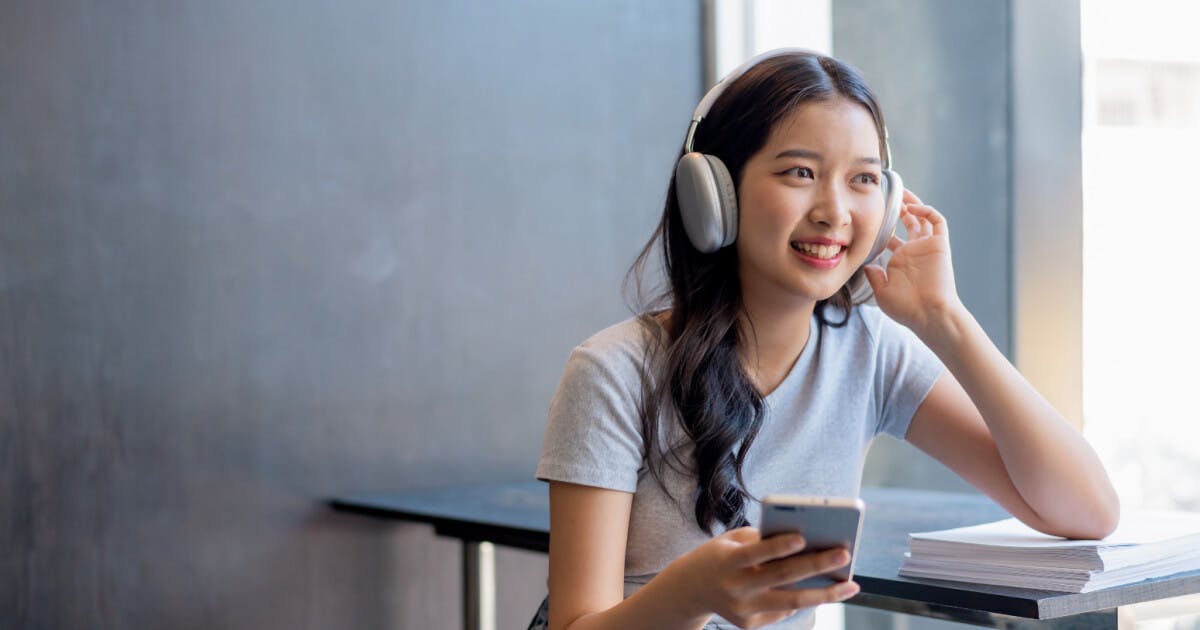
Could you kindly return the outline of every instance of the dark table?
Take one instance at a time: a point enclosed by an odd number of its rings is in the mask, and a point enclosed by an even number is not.
[[[1003,509],[981,495],[886,488],[864,488],[861,495],[867,506],[854,577],[861,587],[860,593],[845,603],[996,628],[1118,629],[1118,607],[1200,592],[1200,570],[1084,594],[1032,590],[898,577],[898,571],[907,548],[907,534],[982,523],[1009,517]],[[535,481],[456,487],[401,493],[360,495],[337,498],[330,503],[338,510],[397,520],[432,524],[437,534],[463,540],[464,618],[467,630],[495,630],[493,544],[543,552],[548,551],[549,531],[548,485]]]

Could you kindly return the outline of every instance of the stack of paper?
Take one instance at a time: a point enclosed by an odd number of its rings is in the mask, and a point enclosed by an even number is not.
[[[1069,540],[1040,533],[1014,519],[961,528],[908,535],[910,551],[900,570],[900,576],[960,581],[1034,589],[1082,593],[1187,571],[1200,569],[1200,513],[1154,512],[1125,513],[1117,530],[1103,540]]]

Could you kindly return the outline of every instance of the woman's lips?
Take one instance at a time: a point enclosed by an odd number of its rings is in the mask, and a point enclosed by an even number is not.
[[[797,258],[801,261],[815,268],[826,270],[836,268],[842,260],[845,254],[846,248],[842,247],[838,253],[830,258],[821,258],[807,253],[793,244],[791,249]]]

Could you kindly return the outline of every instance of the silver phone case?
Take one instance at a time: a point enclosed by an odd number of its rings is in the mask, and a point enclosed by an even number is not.
[[[860,537],[865,505],[860,498],[820,497],[789,495],[769,495],[763,500],[760,531],[764,538],[779,534],[799,532],[805,537],[806,547],[799,553],[808,553],[842,546],[851,552],[851,562],[847,565],[829,573],[811,577],[780,588],[819,588],[850,580],[857,555],[857,545]]]

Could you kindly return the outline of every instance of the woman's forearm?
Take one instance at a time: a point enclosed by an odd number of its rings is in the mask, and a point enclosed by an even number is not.
[[[917,334],[939,357],[966,391],[987,424],[1011,480],[1024,500],[1050,533],[1075,538],[1100,538],[1111,532],[1119,518],[1119,500],[1097,455],[1080,434],[1015,368],[994,345],[972,315],[961,304],[932,319]]]
[[[668,566],[665,570],[632,595],[613,607],[603,611],[586,615],[576,620],[569,626],[567,630],[608,630],[612,629],[649,630],[700,630],[711,619],[711,612],[704,612],[687,599],[679,582],[675,577],[672,567]]]

